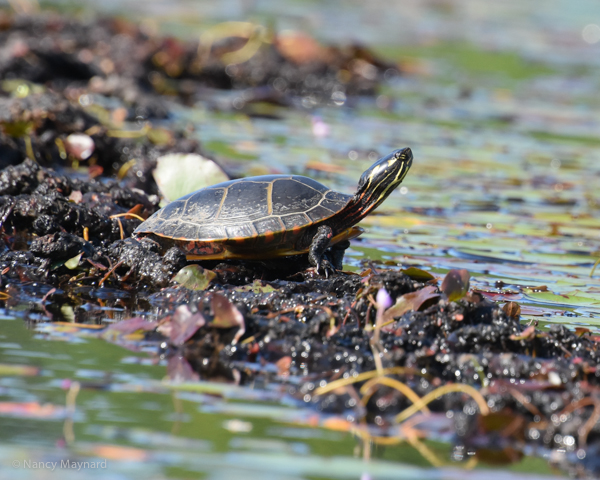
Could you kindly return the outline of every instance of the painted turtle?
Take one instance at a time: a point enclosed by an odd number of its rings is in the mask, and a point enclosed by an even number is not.
[[[350,240],[364,231],[354,225],[380,205],[405,177],[412,163],[412,153],[409,147],[395,151],[379,160],[362,174],[355,195],[348,195],[333,191],[311,178],[293,175],[271,175],[252,177],[229,181],[198,190],[168,204],[136,228],[134,234],[138,236],[150,236],[165,246],[177,245],[186,252],[188,260],[231,259],[264,259],[308,253],[309,262],[319,271],[322,266],[326,271],[341,270],[344,252]]]

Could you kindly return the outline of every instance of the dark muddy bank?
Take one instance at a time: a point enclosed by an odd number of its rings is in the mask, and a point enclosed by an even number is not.
[[[119,215],[134,209],[144,216],[157,209],[156,198],[113,182],[69,179],[28,160],[18,166],[5,168],[0,175],[3,228],[3,250],[0,261],[6,306],[29,304],[30,311],[50,320],[63,320],[60,306],[72,305],[77,323],[99,322],[91,307],[103,298],[130,309],[152,311],[159,324],[143,327],[152,330],[158,325],[159,334],[147,332],[148,340],[156,341],[158,354],[171,358],[169,372],[175,378],[191,380],[202,378],[246,384],[258,381],[264,384],[297,377],[290,391],[301,401],[322,412],[366,421],[380,432],[393,431],[396,417],[413,403],[393,386],[379,385],[363,405],[352,386],[319,394],[317,388],[335,380],[346,379],[378,369],[403,368],[393,376],[422,397],[443,385],[473,385],[484,396],[490,412],[482,417],[475,401],[465,392],[451,393],[429,404],[430,410],[451,415],[457,449],[483,455],[500,455],[507,463],[521,458],[523,445],[558,450],[557,464],[583,475],[596,469],[588,453],[600,439],[596,425],[598,398],[598,339],[585,331],[576,334],[559,325],[545,332],[521,325],[515,303],[504,309],[474,292],[452,302],[439,290],[435,279],[424,282],[420,273],[370,268],[359,275],[345,272],[324,280],[300,260],[294,268],[286,261],[286,273],[274,263],[205,263],[206,290],[193,291],[173,280],[186,263],[184,253],[175,248],[163,252],[156,243],[129,238],[140,220]],[[426,288],[430,290],[413,304],[414,310],[395,316],[391,310],[376,342],[373,326],[379,310],[382,314],[386,308],[375,300],[383,288],[394,303]],[[165,352],[157,346],[164,340],[170,345]]]
[[[441,292],[437,281],[414,271],[403,272],[366,265],[362,274],[341,273],[325,280],[306,267],[306,261],[278,263],[206,263],[203,289],[188,289],[174,278],[187,264],[184,253],[174,248],[163,252],[155,242],[130,238],[137,224],[158,209],[158,190],[151,174],[158,156],[171,152],[201,152],[201,146],[185,132],[147,127],[133,138],[123,135],[123,122],[169,117],[168,104],[161,95],[170,94],[187,103],[200,99],[208,87],[245,89],[243,102],[259,99],[310,108],[302,99],[313,98],[314,104],[374,92],[380,80],[398,70],[357,47],[322,47],[303,37],[268,41],[249,59],[229,71],[224,60],[241,49],[245,33],[238,29],[204,49],[201,45],[153,36],[134,26],[116,20],[82,23],[58,17],[22,18],[2,18],[0,78],[6,79],[0,99],[0,217],[2,224],[1,278],[6,307],[25,306],[37,319],[100,323],[97,304],[123,306],[125,319],[140,311],[157,322],[150,324],[134,320],[129,328],[146,330],[147,340],[156,342],[156,354],[169,357],[169,374],[182,380],[211,379],[250,385],[287,384],[298,401],[326,414],[336,414],[359,425],[365,419],[369,437],[376,443],[383,437],[408,435],[395,426],[415,400],[396,383],[374,382],[367,391],[358,389],[369,380],[357,376],[382,369],[422,398],[444,385],[460,387],[426,405],[436,417],[438,429],[452,429],[456,462],[475,456],[485,461],[510,464],[527,453],[552,454],[553,463],[577,476],[595,476],[600,469],[595,454],[600,445],[600,405],[597,337],[584,330],[572,332],[559,325],[546,332],[520,324],[517,305],[499,306],[473,291],[461,296]],[[89,110],[86,103],[92,95],[118,99],[118,105]],[[384,289],[393,304],[409,302],[412,307],[397,315],[380,299]],[[308,59],[296,57],[297,42],[314,47]],[[432,433],[414,423],[404,428],[416,436]],[[65,167],[87,166],[86,174],[71,175]],[[484,400],[483,409],[476,396],[463,385],[474,387]],[[92,141],[93,153],[86,157],[80,150]],[[63,305],[72,306],[73,318],[64,318]],[[381,329],[376,326],[378,315],[386,319]],[[327,385],[339,380],[337,389],[327,391]]]

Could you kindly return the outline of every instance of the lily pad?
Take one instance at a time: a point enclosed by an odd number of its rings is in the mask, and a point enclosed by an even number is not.
[[[537,264],[560,265],[584,265],[593,263],[593,258],[587,255],[567,254],[563,252],[551,253],[544,253],[524,251],[514,252],[507,251],[503,252],[498,251],[494,252],[469,248],[462,248],[458,249],[452,249],[451,254],[464,258],[477,259],[490,261],[505,262],[510,262],[520,264]]]
[[[156,168],[153,173],[154,178],[164,198],[171,201],[199,189],[229,180],[229,178],[221,168],[213,161],[197,154],[169,154],[158,158]]]
[[[216,275],[213,271],[202,268],[200,265],[192,264],[181,269],[174,278],[175,281],[184,287],[194,291],[205,290]]]
[[[277,291],[272,285],[264,284],[260,279],[255,279],[252,284],[245,285],[236,287],[235,290],[241,292],[252,292],[257,294],[262,293],[269,293]]]
[[[579,306],[600,305],[600,297],[592,297],[583,295],[578,291],[574,291],[572,292],[558,295],[551,292],[526,292],[525,297],[537,303],[568,306]]]
[[[409,267],[409,268],[401,270],[407,276],[414,280],[425,282],[435,279],[435,276],[429,272],[415,267]]]

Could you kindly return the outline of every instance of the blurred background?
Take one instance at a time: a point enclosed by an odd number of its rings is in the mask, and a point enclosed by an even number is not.
[[[0,159],[4,167],[51,146],[48,155],[37,162],[82,178],[117,179],[127,186],[172,199],[198,186],[187,184],[167,193],[157,170],[157,158],[166,153],[202,153],[232,177],[287,172],[310,176],[345,193],[353,193],[361,173],[375,160],[397,148],[410,146],[416,159],[403,185],[363,225],[368,231],[347,250],[346,267],[357,272],[370,263],[398,269],[413,266],[441,275],[456,267],[470,270],[472,287],[490,300],[520,302],[522,323],[537,322],[542,330],[557,324],[598,334],[600,280],[591,272],[599,253],[600,125],[600,10],[596,1],[530,0],[487,2],[468,0],[343,1],[287,0],[36,2],[14,0],[0,3],[0,76],[3,98],[28,98],[43,85],[104,122],[110,142],[102,143],[94,130],[85,139],[68,137],[68,129],[47,140],[33,123],[17,124],[0,115],[6,136],[18,139]],[[1,381],[0,460],[11,478],[54,478],[52,471],[5,467],[16,459],[34,458],[43,461],[65,458],[65,442],[71,444],[70,455],[113,462],[110,469],[87,469],[90,478],[258,478],[359,478],[364,467],[352,433],[337,430],[324,415],[287,403],[267,388],[229,390],[227,385],[175,393],[158,385],[165,374],[165,360],[144,354],[149,345],[138,343],[132,352],[89,334],[45,324],[33,330],[19,322],[27,305],[38,302],[48,292],[32,289],[2,319],[0,358],[5,365],[17,364],[24,370]],[[426,449],[406,443],[373,450],[369,471],[360,478],[531,478],[563,476],[547,458],[575,466],[586,457],[567,437],[551,438],[538,448],[482,456],[475,471],[467,455],[451,446],[443,423],[432,426]],[[129,309],[110,298],[97,309],[65,302],[52,311],[63,320],[118,319],[157,312]],[[72,385],[67,378],[86,383],[73,414]],[[79,478],[76,470],[61,470],[55,478]],[[126,143],[135,137],[149,141],[141,147]],[[96,155],[82,154],[91,138]],[[172,167],[191,178],[189,169]]]

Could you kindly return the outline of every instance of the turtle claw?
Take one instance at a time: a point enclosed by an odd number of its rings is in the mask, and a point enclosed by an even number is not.
[[[329,274],[333,274],[332,275],[336,274],[338,270],[334,267],[330,261],[325,258],[318,262],[315,268],[316,273],[319,275],[321,274],[321,270],[323,270],[323,274],[327,280],[329,278]]]

